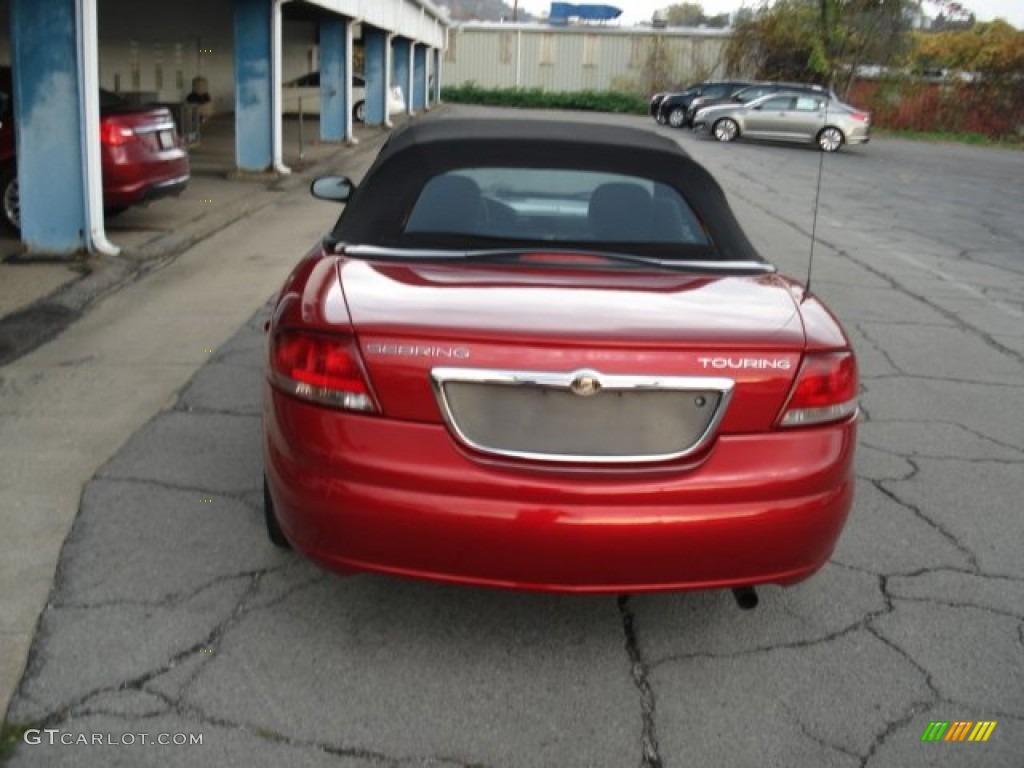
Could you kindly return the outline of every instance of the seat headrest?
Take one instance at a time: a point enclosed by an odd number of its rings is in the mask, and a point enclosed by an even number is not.
[[[406,225],[406,232],[445,232],[468,233],[477,231],[480,225],[483,198],[478,184],[470,178],[447,174],[432,179],[424,188]]]
[[[646,241],[650,238],[653,214],[652,198],[647,190],[636,184],[625,182],[610,182],[597,187],[591,195],[588,211],[588,217],[592,233],[598,239],[611,241],[640,242]]]

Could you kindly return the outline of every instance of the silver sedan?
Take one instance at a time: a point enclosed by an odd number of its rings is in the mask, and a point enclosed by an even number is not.
[[[792,93],[774,93],[745,104],[719,105],[700,110],[694,116],[694,132],[712,134],[719,141],[730,142],[740,137],[794,141],[818,144],[823,151],[834,152],[844,144],[861,144],[870,141],[870,114],[839,102],[815,95]]]

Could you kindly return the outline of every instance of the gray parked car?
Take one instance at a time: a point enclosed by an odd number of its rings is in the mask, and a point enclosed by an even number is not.
[[[818,84],[774,81],[754,82],[726,96],[703,94],[692,100],[687,110],[685,124],[692,127],[696,113],[700,109],[713,106],[752,102],[759,98],[770,94],[789,93],[819,95],[829,98],[833,101],[841,101],[832,89]]]
[[[694,132],[709,133],[721,142],[729,142],[741,137],[795,141],[818,144],[823,151],[834,152],[844,144],[863,144],[870,140],[870,114],[822,95],[803,93],[777,93],[764,96],[745,104],[732,104],[709,107],[699,110],[694,117]]]

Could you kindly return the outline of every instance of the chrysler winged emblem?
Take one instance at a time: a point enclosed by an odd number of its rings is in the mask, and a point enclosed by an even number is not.
[[[589,397],[597,394],[602,388],[601,382],[597,376],[590,373],[580,373],[575,376],[570,384],[570,390],[576,395],[583,397]]]

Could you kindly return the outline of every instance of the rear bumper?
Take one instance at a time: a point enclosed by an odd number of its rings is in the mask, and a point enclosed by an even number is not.
[[[104,165],[104,205],[109,208],[130,206],[149,202],[160,198],[179,194],[186,188],[190,178],[190,166],[188,158],[184,156],[158,162],[144,164]]]
[[[571,472],[487,464],[464,455],[443,426],[394,421],[327,410],[302,403],[268,389],[264,430],[264,453],[267,478],[281,527],[294,546],[321,565],[340,570],[363,570],[458,583],[556,591],[607,592],[701,589],[770,583],[789,584],[810,576],[829,559],[852,503],[855,422],[798,432],[720,437],[700,466],[644,472]]]
[[[164,197],[177,195],[184,191],[187,186],[190,179],[189,174],[181,177],[157,183],[145,188],[141,201],[146,202]]]

